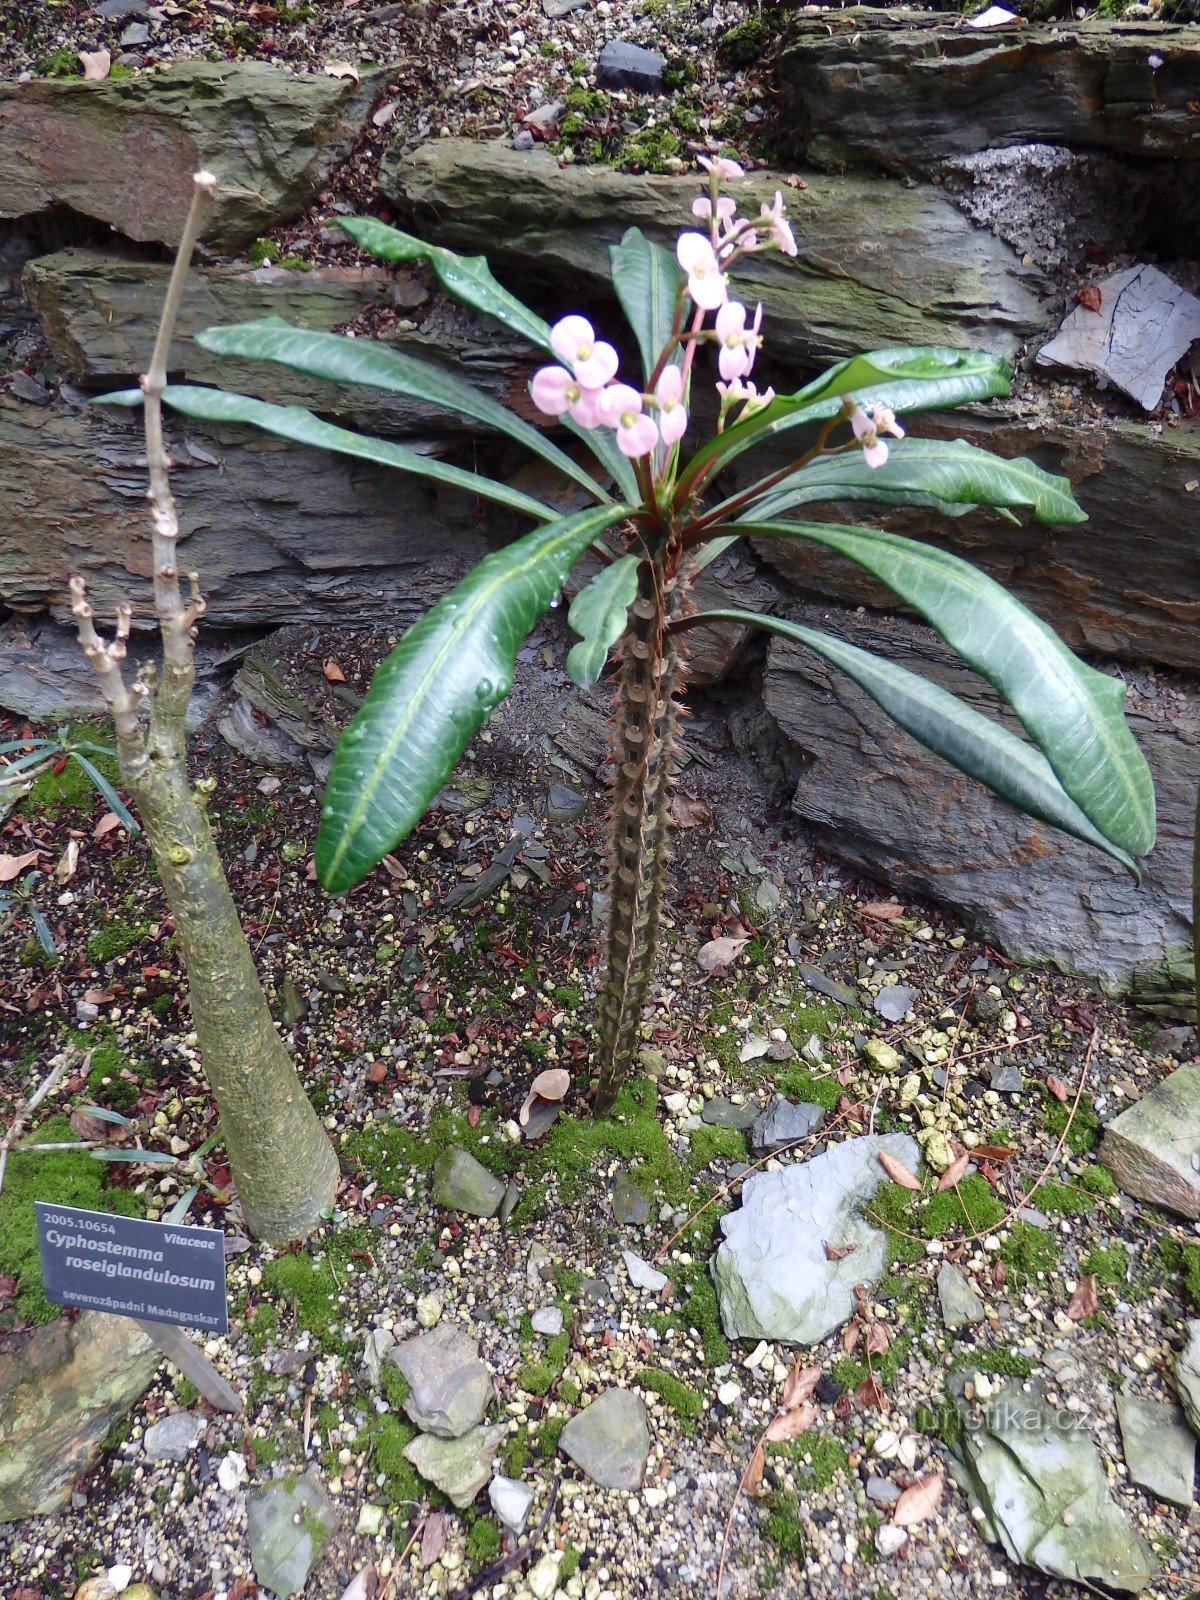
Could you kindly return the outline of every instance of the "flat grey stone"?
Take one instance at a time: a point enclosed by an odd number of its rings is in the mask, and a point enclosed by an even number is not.
[[[94,7],[94,12],[97,17],[107,20],[114,20],[129,16],[144,15],[151,9],[150,0],[101,0],[101,3]]]
[[[960,1269],[950,1263],[944,1263],[938,1273],[936,1283],[943,1320],[948,1330],[953,1331],[981,1322],[986,1314],[985,1304]]]
[[[556,822],[570,822],[582,816],[586,808],[586,800],[580,793],[569,786],[560,782],[556,782],[551,785],[546,811],[549,819]]]
[[[426,1479],[445,1494],[458,1509],[469,1506],[491,1477],[492,1462],[507,1433],[504,1423],[488,1427],[478,1427],[457,1438],[449,1439],[421,1433],[405,1448],[404,1455]]]
[[[195,1447],[208,1425],[201,1413],[184,1411],[175,1413],[146,1427],[143,1438],[143,1448],[148,1458],[154,1461],[183,1461]]]
[[[859,997],[854,989],[832,978],[819,968],[800,962],[797,969],[800,977],[807,987],[844,1006],[857,1005]]]
[[[1025,1086],[1023,1076],[1019,1068],[1012,1064],[1007,1063],[992,1067],[990,1074],[990,1088],[999,1093],[1017,1093],[1023,1091]]]
[[[874,1282],[887,1267],[886,1235],[863,1217],[861,1209],[887,1179],[878,1157],[883,1150],[916,1173],[919,1163],[918,1146],[908,1135],[893,1134],[845,1140],[810,1160],[745,1179],[741,1207],[721,1219],[724,1238],[711,1262],[722,1322],[728,1337],[814,1344],[847,1321],[854,1311],[854,1285]],[[838,1249],[854,1245],[853,1252],[833,1261],[826,1257],[826,1243]]]
[[[716,1096],[704,1104],[700,1114],[701,1121],[708,1125],[733,1129],[744,1132],[754,1123],[759,1114],[759,1107],[753,1102],[737,1104],[722,1096]]]
[[[535,1143],[541,1140],[558,1119],[563,1109],[560,1102],[540,1100],[536,1100],[529,1109],[526,1121],[521,1130],[523,1141],[527,1143]]]
[[[641,1398],[627,1389],[610,1388],[568,1422],[560,1437],[560,1447],[592,1481],[602,1487],[617,1490],[636,1491],[641,1485],[651,1444],[645,1405]]]
[[[822,1127],[826,1116],[824,1108],[808,1102],[793,1102],[777,1095],[765,1109],[754,1118],[749,1135],[749,1144],[755,1155],[768,1155],[807,1138]]]
[[[511,1179],[506,1186],[504,1194],[499,1208],[498,1216],[502,1225],[507,1224],[517,1206],[520,1196],[519,1187],[515,1179]]]
[[[1123,1190],[1136,1199],[1147,1201],[1192,1219],[1200,1217],[1200,1173],[1193,1159],[1200,1156],[1200,1061],[1176,1068],[1170,1075],[1105,1127],[1100,1155]]]
[[[1194,1319],[1187,1323],[1187,1338],[1184,1347],[1176,1361],[1174,1377],[1182,1409],[1193,1431],[1200,1437],[1200,1319]]]
[[[494,1176],[470,1153],[457,1146],[451,1146],[438,1159],[433,1168],[432,1196],[435,1203],[446,1208],[485,1218],[495,1215],[505,1195],[505,1183]]]
[[[498,1520],[517,1535],[523,1530],[534,1497],[534,1488],[522,1481],[497,1474],[489,1485],[489,1500]]]
[[[1197,1437],[1188,1426],[1181,1408],[1170,1404],[1141,1400],[1122,1394],[1117,1397],[1116,1404],[1125,1458],[1132,1481],[1162,1501],[1189,1509],[1193,1502]]]
[[[965,1422],[954,1448],[956,1475],[984,1536],[1000,1545],[1011,1560],[1035,1567],[1052,1576],[1137,1594],[1159,1569],[1155,1556],[1111,1497],[1102,1459],[1083,1423],[1049,1396],[1040,1380],[1008,1380],[982,1405],[964,1400],[965,1383],[976,1375],[968,1371],[951,1376],[947,1388]]]
[[[900,1487],[889,1479],[878,1476],[870,1476],[867,1481],[866,1490],[867,1497],[877,1504],[884,1505],[893,1505],[899,1500],[901,1493]]]
[[[462,1329],[449,1321],[394,1348],[388,1355],[412,1389],[403,1406],[410,1419],[423,1431],[445,1438],[459,1438],[481,1422],[494,1395],[490,1369],[479,1359],[477,1343]]]
[[[882,987],[874,999],[875,1011],[886,1020],[895,1023],[902,1022],[918,996],[910,986],[893,984]]]
[[[1143,263],[1111,275],[1098,286],[1102,301],[1098,312],[1081,305],[1069,314],[1056,336],[1038,350],[1037,364],[1088,371],[1116,385],[1149,411],[1159,405],[1168,373],[1200,335],[1200,301],[1155,267]]]
[[[606,89],[631,89],[643,92],[654,92],[662,88],[666,60],[658,53],[621,40],[611,40],[602,47],[596,66],[596,80],[598,87]]]
[[[145,23],[133,22],[126,27],[120,36],[119,42],[122,47],[127,49],[146,44],[150,38],[150,29]]]
[[[626,1172],[619,1172],[613,1180],[611,1198],[614,1220],[621,1226],[641,1226],[649,1220],[650,1208],[648,1200],[632,1177]]]
[[[556,1306],[540,1307],[532,1313],[531,1324],[534,1332],[544,1336],[554,1337],[561,1333],[564,1325],[563,1312]]]
[[[258,1583],[284,1600],[302,1590],[319,1554],[323,1538],[333,1531],[338,1519],[337,1510],[322,1489],[315,1467],[296,1481],[277,1480],[264,1489],[250,1492],[247,1505],[247,1529],[252,1563]]]
[[[587,5],[587,0],[542,0],[543,10],[550,19],[559,19],[574,11],[582,9]]]
[[[641,1257],[629,1250],[623,1250],[622,1256],[631,1281],[637,1287],[652,1293],[660,1292],[669,1281],[666,1275],[655,1269]]]

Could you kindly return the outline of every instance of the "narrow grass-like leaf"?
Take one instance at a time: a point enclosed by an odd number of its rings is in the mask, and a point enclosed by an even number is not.
[[[132,1164],[167,1165],[176,1165],[179,1159],[167,1152],[153,1150],[130,1148],[105,1147],[91,1150],[90,1153],[94,1158],[110,1162],[128,1162]]]
[[[1024,728],[1046,756],[1066,791],[1106,839],[1133,855],[1143,854],[1152,847],[1155,835],[1155,804],[1151,773],[1123,717],[1125,684],[1086,665],[1073,655],[1050,628],[997,583],[955,555],[893,534],[841,525],[798,521],[741,523],[745,533],[803,540],[831,548],[871,573],[927,620],[944,640],[1009,700]]]
[[[107,1108],[91,1105],[81,1107],[83,1113],[120,1126],[132,1126],[130,1120],[118,1112]]]
[[[737,610],[717,610],[689,620],[696,623],[727,621],[753,626],[804,645],[848,675],[906,732],[947,761],[1026,813],[1048,823],[1106,852],[1138,877],[1138,870],[1130,855],[1105,837],[1067,794],[1041,752],[945,690],[905,668],[823,632],[776,617]]]
[[[582,511],[540,528],[483,559],[461,583],[409,630],[375,673],[362,707],[337,742],[314,853],[318,878],[329,891],[344,890],[360,880],[414,828],[476,730],[511,688],[517,648],[562,586],[573,565],[596,537],[629,514],[632,507],[608,505]]]
[[[538,429],[466,381],[431,364],[374,340],[350,338],[344,335],[294,328],[278,319],[267,319],[207,329],[195,335],[200,346],[215,353],[271,361],[332,382],[364,385],[419,399],[469,417],[524,445],[598,499],[609,498],[590,475]]]
[[[620,243],[609,246],[614,290],[639,346],[645,378],[649,378],[671,334],[681,276],[673,254],[647,239],[637,227],[627,230]]]
[[[71,759],[77,762],[131,836],[140,832],[140,826],[124,804],[109,781],[90,760],[73,747],[70,752]]]
[[[46,955],[52,958],[57,958],[59,952],[51,930],[48,923],[40,909],[34,903],[26,903],[25,907],[29,915],[39,942]]]
[[[870,468],[859,448],[818,458],[777,484],[742,520],[769,520],[799,506],[822,501],[859,499],[897,505],[921,503],[953,515],[977,506],[1030,509],[1037,521],[1055,524],[1079,523],[1088,519],[1074,499],[1069,478],[1048,473],[1028,458],[1004,459],[961,440],[905,439],[889,442],[888,460],[882,467]]]
[[[581,637],[567,655],[567,671],[573,682],[584,688],[597,681],[603,671],[609,651],[625,630],[628,609],[637,596],[640,556],[628,553],[601,570],[580,591],[572,602],[568,615],[569,624]]]

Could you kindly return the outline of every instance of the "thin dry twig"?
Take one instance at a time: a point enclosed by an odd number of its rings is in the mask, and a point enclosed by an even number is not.
[[[18,1102],[13,1115],[13,1119],[7,1131],[0,1140],[0,1192],[2,1192],[5,1172],[10,1151],[20,1137],[32,1114],[56,1087],[65,1074],[71,1059],[69,1052],[56,1065],[32,1094]]]

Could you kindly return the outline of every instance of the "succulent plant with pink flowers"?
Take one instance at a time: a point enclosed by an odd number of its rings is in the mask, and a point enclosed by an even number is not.
[[[686,690],[688,630],[719,619],[763,629],[802,644],[847,675],[911,735],[1019,808],[1104,850],[1128,866],[1154,843],[1154,797],[1148,770],[1122,715],[1123,685],[1076,660],[1049,627],[955,554],[869,527],[805,518],[803,508],[822,502],[912,504],[951,514],[982,506],[1059,523],[1083,520],[1068,483],[1027,459],[1003,460],[963,442],[907,438],[895,416],[1006,394],[1011,372],[1002,357],[951,349],[887,349],[841,361],[794,393],[759,390],[750,376],[763,344],[761,305],[752,313],[731,291],[741,257],[775,251],[785,264],[797,249],[780,193],[752,219],[721,188],[744,177],[735,161],[702,158],[707,182],[673,248],[631,229],[611,251],[614,288],[633,338],[602,338],[589,320],[573,312],[550,326],[493,277],[483,257],[467,259],[367,218],[339,224],[368,252],[393,263],[426,259],[449,292],[523,337],[550,359],[532,378],[531,397],[546,426],[533,426],[460,378],[381,343],[259,321],[200,334],[204,348],[438,402],[526,447],[586,494],[588,506],[569,515],[505,482],[331,425],[309,412],[215,390],[170,385],[163,401],[189,416],[247,422],[300,443],[332,449],[473,492],[531,519],[535,530],[488,556],[404,635],[375,673],[367,698],[336,748],[315,851],[318,878],[332,892],[356,885],[414,829],[477,729],[511,687],[518,647],[588,552],[602,565],[571,602],[569,672],[580,685],[597,681],[612,656],[615,781],[611,798],[610,906],[605,930],[594,1065],[596,1111],[609,1110],[635,1059],[654,962],[664,885],[680,699]],[[744,535],[814,543],[865,569],[932,625],[1012,705],[1025,739],[903,667],[788,619],[731,610],[696,612],[693,580],[719,552]],[[758,445],[804,438],[789,462],[744,487],[722,486],[726,470]],[[695,439],[695,402],[715,383],[715,432]],[[552,438],[552,425],[566,427],[595,457],[589,468]]]

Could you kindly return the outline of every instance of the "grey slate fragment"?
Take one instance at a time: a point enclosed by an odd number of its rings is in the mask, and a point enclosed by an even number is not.
[[[641,1485],[651,1444],[644,1401],[627,1389],[610,1388],[568,1422],[560,1437],[560,1447],[592,1481],[605,1489],[636,1491]]]
[[[665,59],[658,53],[621,40],[613,40],[606,43],[600,51],[596,69],[596,80],[598,87],[606,89],[631,89],[643,92],[654,92],[662,88]]]
[[[254,1573],[260,1585],[284,1600],[302,1590],[320,1552],[320,1545],[337,1524],[337,1511],[321,1487],[315,1467],[290,1484],[282,1479],[250,1494],[247,1505],[247,1530]]]
[[[632,1177],[627,1172],[621,1171],[615,1177],[612,1185],[611,1198],[614,1220],[621,1226],[640,1226],[649,1219],[650,1211],[649,1202]]]
[[[1200,1319],[1194,1319],[1187,1323],[1188,1337],[1175,1365],[1174,1377],[1182,1409],[1193,1431],[1200,1437]]]
[[[808,988],[827,997],[844,1006],[856,1005],[858,1001],[858,995],[854,989],[830,977],[819,968],[800,962],[797,970],[802,980]]]
[[[1200,1154],[1200,1061],[1178,1068],[1122,1114],[1106,1125],[1100,1155],[1125,1193],[1193,1219],[1200,1217],[1200,1174],[1193,1162]]]
[[[881,988],[875,998],[874,1007],[878,1014],[888,1021],[897,1023],[903,1021],[916,999],[916,991],[909,986],[892,984]]]
[[[759,1114],[759,1108],[755,1102],[737,1104],[722,1096],[714,1096],[712,1100],[706,1101],[700,1113],[701,1121],[707,1125],[733,1129],[744,1133],[754,1123]]]
[[[436,1203],[450,1209],[485,1218],[495,1216],[505,1193],[505,1184],[490,1173],[468,1152],[457,1146],[451,1146],[438,1159],[433,1168],[432,1197]]]
[[[1024,1089],[1024,1080],[1020,1069],[1010,1062],[992,1067],[990,1074],[990,1085],[993,1090],[1000,1093],[1018,1093]]]
[[[183,1411],[171,1414],[147,1426],[143,1436],[143,1450],[151,1461],[183,1461],[195,1447],[207,1426],[206,1420],[199,1412]]]
[[[982,1321],[986,1311],[984,1303],[960,1269],[950,1263],[944,1263],[940,1269],[937,1278],[937,1289],[943,1320],[948,1330],[955,1331]]]
[[[767,1107],[754,1118],[749,1135],[749,1144],[755,1155],[772,1154],[810,1136],[822,1127],[826,1114],[824,1108],[808,1102],[793,1102],[777,1095]]]
[[[403,1403],[405,1411],[418,1428],[445,1438],[458,1438],[481,1423],[493,1396],[491,1372],[479,1357],[477,1344],[462,1328],[447,1322],[396,1347],[388,1357],[400,1371],[412,1390]]]
[[[1193,1502],[1197,1437],[1187,1425],[1181,1408],[1159,1402],[1142,1400],[1123,1394],[1117,1396],[1116,1404],[1125,1458],[1132,1481],[1162,1501],[1189,1509]]]
[[[405,1448],[404,1455],[427,1480],[443,1491],[458,1509],[469,1506],[491,1477],[492,1462],[506,1434],[506,1427],[503,1423],[490,1427],[478,1427],[457,1438],[447,1439],[428,1434],[420,1434]]]

